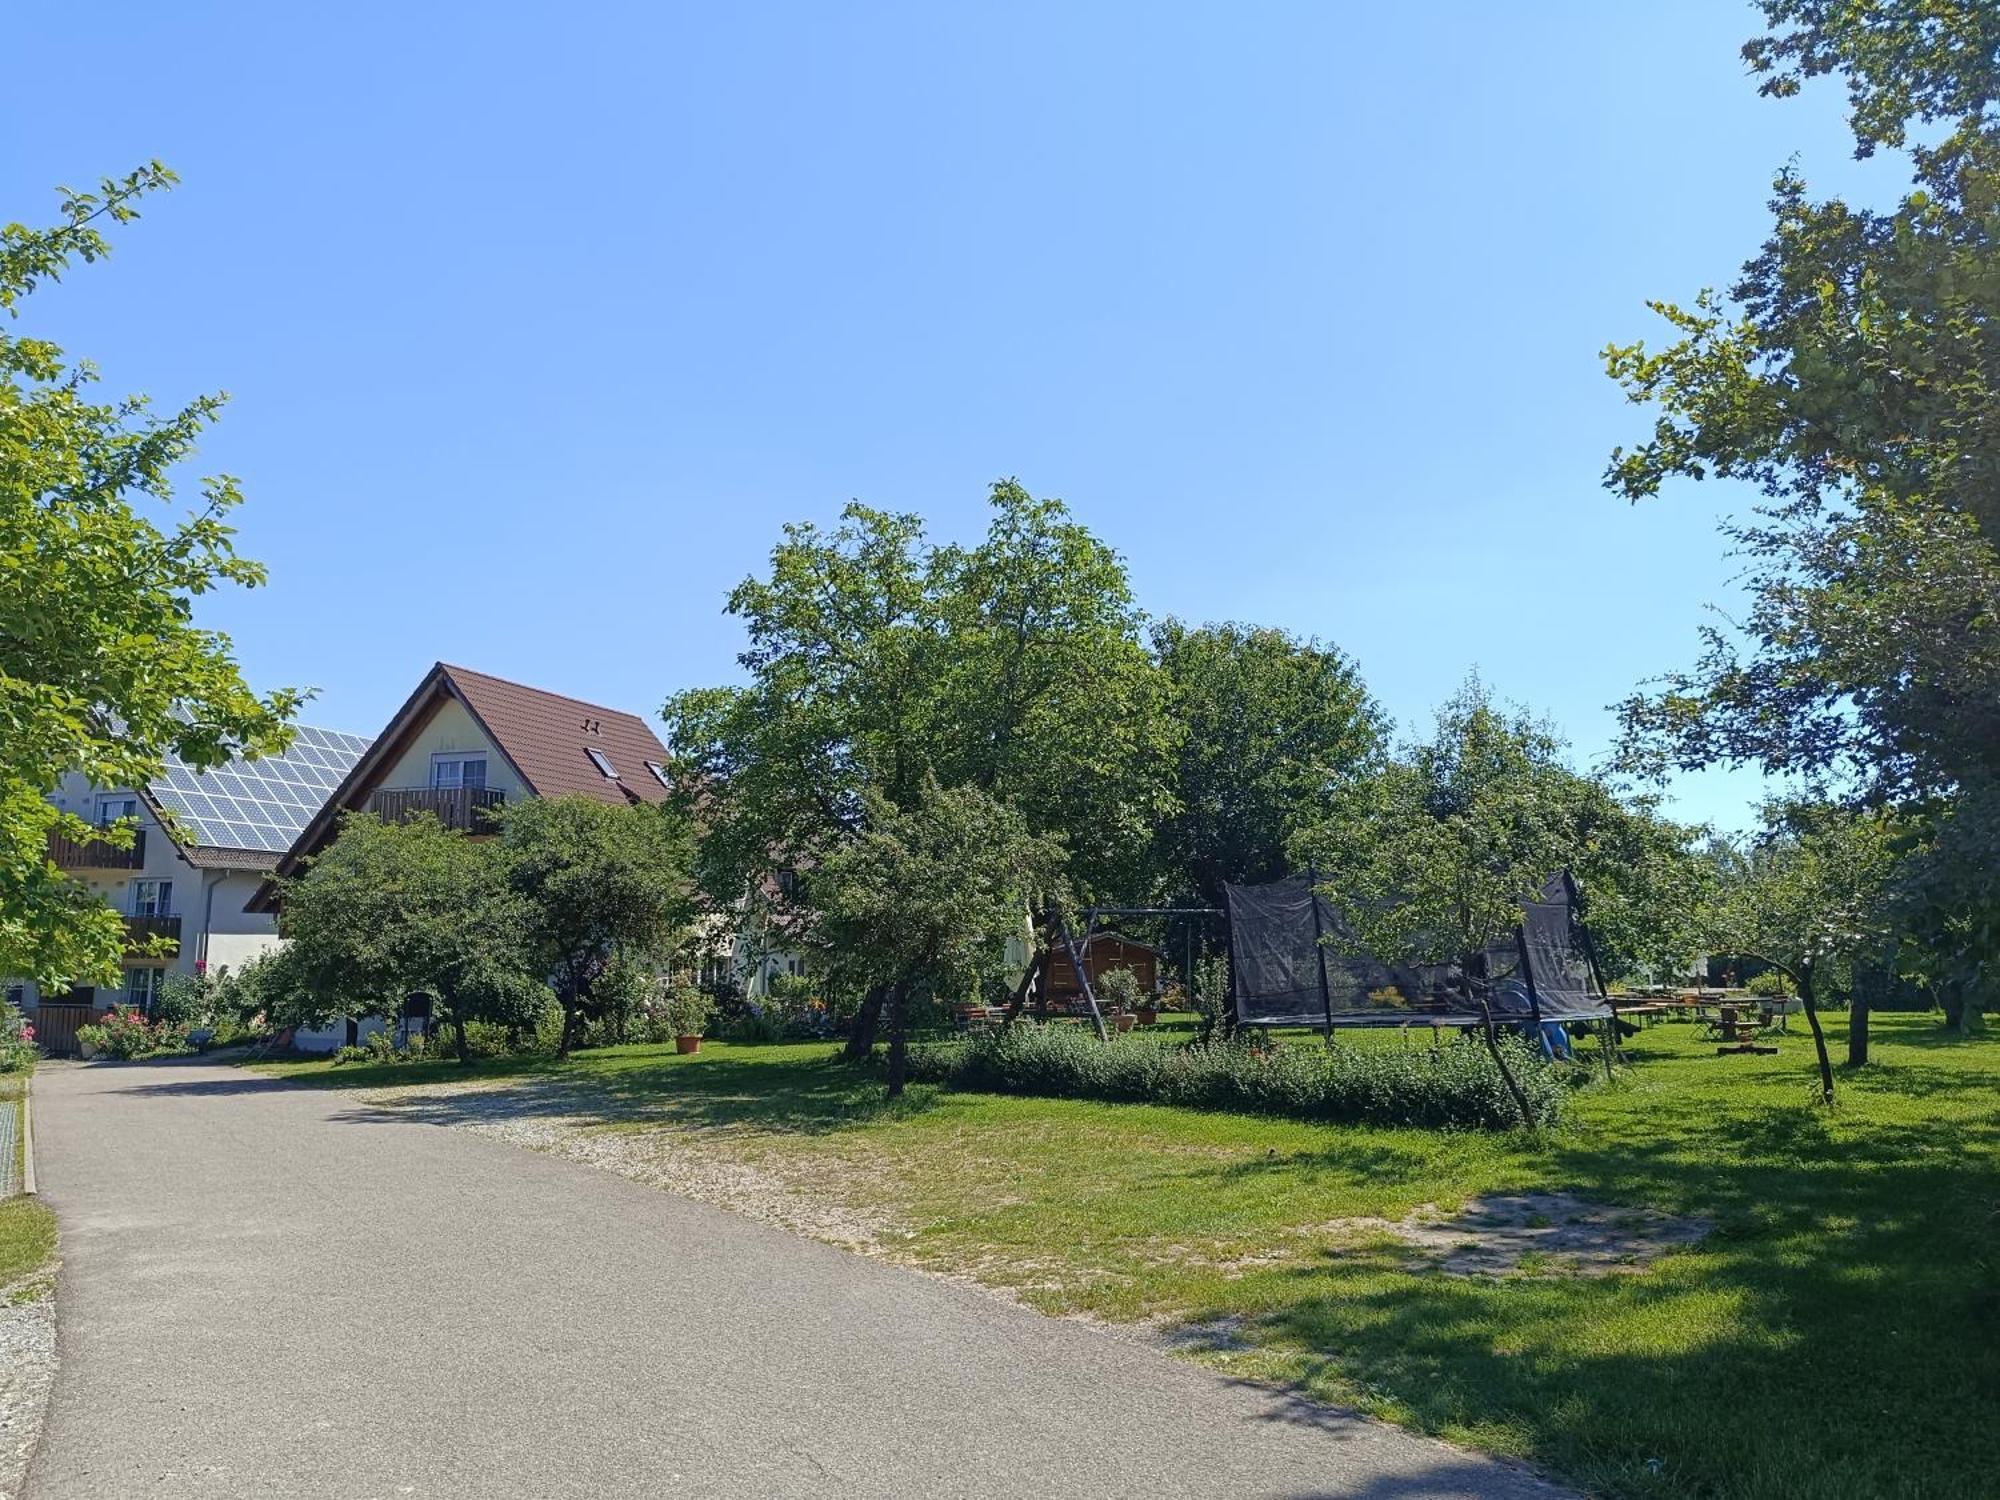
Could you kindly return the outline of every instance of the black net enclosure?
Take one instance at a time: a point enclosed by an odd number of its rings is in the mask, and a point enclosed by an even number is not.
[[[1430,1019],[1447,1008],[1448,976],[1396,967],[1365,955],[1339,908],[1315,890],[1316,876],[1306,871],[1266,885],[1224,887],[1238,1024],[1257,1026],[1314,1026],[1400,1024],[1419,1017]]]
[[[1539,1016],[1551,1020],[1596,1019],[1611,1014],[1596,971],[1589,932],[1580,918],[1576,885],[1566,870],[1548,879],[1536,897],[1524,902],[1520,941],[1526,981]]]

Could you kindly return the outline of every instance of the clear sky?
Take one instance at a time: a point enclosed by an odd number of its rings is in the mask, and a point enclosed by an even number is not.
[[[1607,451],[1645,425],[1600,371],[1607,341],[1658,333],[1643,301],[1727,283],[1761,236],[1770,174],[1794,153],[1816,188],[1894,185],[1893,169],[1852,164],[1834,87],[1783,104],[1759,99],[1736,54],[1757,16],[1739,0],[1505,5],[1426,5],[124,5],[39,6],[12,18],[0,112],[0,219],[48,220],[53,188],[163,158],[185,181],[121,234],[114,259],[29,302],[23,326],[101,364],[108,390],[234,396],[199,465],[242,477],[241,548],[271,566],[269,588],[204,600],[200,619],[230,632],[254,684],[317,686],[309,722],[373,733],[437,658],[650,714],[671,690],[730,678],[741,633],[720,606],[792,518],[831,519],[848,498],[925,513],[943,536],[975,534],[993,478],[1058,495],[1124,554],[1149,612],[1280,625],[1339,643],[1398,721],[1416,728],[1474,665],[1502,695],[1552,715],[1587,764],[1611,741],[1610,702],[1692,656],[1705,602],[1730,597],[1717,516],[1746,496],[1707,485],[1634,510],[1599,488]],[[1738,824],[1755,778],[1712,776],[1682,786],[1682,812]]]

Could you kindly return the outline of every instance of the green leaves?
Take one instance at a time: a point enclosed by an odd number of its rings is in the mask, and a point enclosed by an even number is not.
[[[67,365],[57,345],[17,334],[0,323],[0,971],[46,982],[111,982],[119,971],[122,925],[48,863],[49,834],[87,837],[85,824],[58,814],[44,799],[68,772],[107,788],[140,788],[158,774],[167,751],[198,767],[283,747],[302,694],[284,690],[259,698],[242,680],[226,637],[193,625],[193,600],[226,582],[252,588],[264,580],[263,568],[236,555],[226,516],[242,499],[236,482],[223,476],[203,481],[200,504],[178,524],[163,528],[139,514],[137,501],[170,501],[174,476],[220,408],[221,397],[202,397],[166,417],[154,417],[143,396],[102,404],[86,399],[96,372],[86,364]],[[99,225],[131,221],[139,198],[174,181],[157,161],[92,193],[64,192],[61,223],[43,230],[12,223],[0,229],[0,307],[16,318],[27,295],[77,261],[93,262],[109,251]]]

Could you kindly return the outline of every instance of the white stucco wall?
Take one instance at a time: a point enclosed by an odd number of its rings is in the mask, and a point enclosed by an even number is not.
[[[527,790],[495,745],[484,734],[465,707],[455,699],[446,699],[377,785],[386,790],[430,787],[432,755],[439,753],[484,751],[486,758],[486,788],[503,792],[510,801],[526,795]]]

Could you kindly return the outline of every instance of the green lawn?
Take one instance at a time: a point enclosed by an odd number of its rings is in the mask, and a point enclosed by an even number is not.
[[[1615,1495],[1859,1497],[1993,1493],[2000,1466],[2000,1040],[1956,1041],[1925,1017],[1877,1017],[1877,1064],[1840,1080],[1841,1104],[1830,1114],[1810,1106],[1810,1041],[1796,1031],[1776,1058],[1718,1058],[1683,1024],[1652,1027],[1631,1044],[1632,1072],[1579,1093],[1566,1126],[1540,1139],[1323,1126],[1167,1109],[921,1091],[894,1108],[820,1046],[711,1047],[686,1060],[650,1047],[578,1056],[564,1069],[608,1130],[675,1128],[806,1190],[887,1215],[906,1236],[889,1253],[1010,1289],[1042,1310],[1229,1332],[1199,1355],[1236,1374],[1285,1382],[1472,1446],[1528,1458],[1591,1490]],[[1385,1236],[1336,1221],[1455,1205],[1474,1193],[1534,1189],[1712,1218],[1717,1228],[1700,1248],[1669,1255],[1643,1274],[1593,1278],[1529,1274],[1493,1282],[1446,1277]],[[354,1088],[459,1076],[454,1064],[333,1069],[315,1062],[271,1069],[302,1081]],[[515,1061],[481,1071],[548,1076],[553,1064]]]
[[[0,1299],[19,1294],[17,1284],[41,1267],[55,1254],[56,1232],[54,1214],[36,1198],[18,1195],[0,1199]],[[27,1086],[27,1074],[0,1075],[0,1110],[17,1111]],[[17,1117],[13,1141],[17,1167],[24,1144]]]

